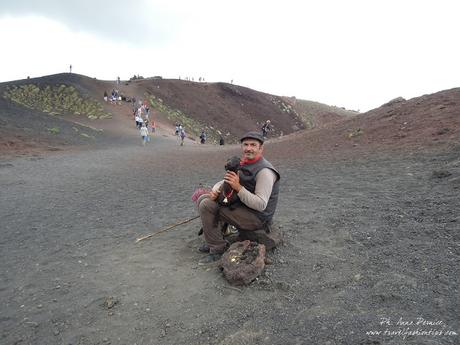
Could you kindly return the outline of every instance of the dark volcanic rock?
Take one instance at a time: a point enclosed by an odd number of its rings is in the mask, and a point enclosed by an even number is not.
[[[435,178],[439,178],[439,179],[451,176],[452,175],[449,171],[445,170],[435,170],[434,172],[433,170],[432,177]]]
[[[221,266],[223,270],[223,274],[230,284],[235,285],[247,285],[257,277],[263,270],[265,266],[265,245],[246,240],[245,241],[233,243],[230,247],[224,254],[222,258]]]
[[[382,107],[392,106],[396,104],[405,102],[407,100],[402,97],[397,97],[382,105]]]

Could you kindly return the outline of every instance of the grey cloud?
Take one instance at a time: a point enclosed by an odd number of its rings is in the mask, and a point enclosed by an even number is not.
[[[148,6],[147,1],[135,0],[130,1],[124,0],[111,0],[105,1],[83,0],[74,1],[48,0],[31,1],[23,0],[8,1],[0,0],[0,16],[40,15],[62,23],[74,31],[88,32],[108,38],[135,44],[141,44],[147,42],[160,44],[168,39],[168,36],[173,34],[172,30],[180,25],[180,21],[174,22],[173,16],[160,6]]]

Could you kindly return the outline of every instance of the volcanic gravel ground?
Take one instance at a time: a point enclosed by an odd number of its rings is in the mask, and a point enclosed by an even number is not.
[[[285,244],[268,255],[274,261],[257,280],[247,287],[231,287],[215,265],[197,266],[201,254],[196,249],[203,239],[196,234],[201,224],[196,220],[136,244],[136,238],[197,214],[190,197],[199,184],[210,186],[222,176],[225,160],[239,148],[179,147],[175,140],[153,140],[152,144],[144,148],[139,143],[85,152],[61,152],[49,155],[0,160],[1,286],[0,344],[7,344],[320,344],[459,344],[459,277],[460,169],[459,150],[454,148],[443,153],[376,155],[360,158],[323,159],[313,157],[300,160],[271,156],[267,146],[267,156],[279,169],[282,176],[281,197],[276,217],[285,234]]]

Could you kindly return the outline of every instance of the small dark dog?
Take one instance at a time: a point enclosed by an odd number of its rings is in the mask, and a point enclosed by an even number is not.
[[[220,211],[222,207],[228,207],[233,210],[240,202],[240,200],[236,193],[233,189],[228,183],[224,181],[220,192],[216,200],[218,207],[216,211],[215,216],[214,222],[217,227]],[[240,162],[240,157],[234,156],[227,160],[225,167],[225,171],[232,171],[237,174],[241,167]],[[224,234],[227,233],[228,223],[224,223],[221,230]]]
[[[219,215],[221,207],[228,207],[232,210],[240,201],[236,193],[228,183],[224,181],[220,192],[216,200],[218,207],[215,214],[214,223],[216,227],[219,222]],[[241,167],[240,162],[240,157],[234,156],[227,160],[225,167],[225,171],[232,171],[238,174]],[[221,230],[224,234],[227,233],[228,223],[223,223]],[[199,235],[203,234],[203,229],[201,228],[198,234]]]
[[[219,195],[215,201],[221,206],[230,206],[234,204],[239,201],[237,194],[228,183],[224,181],[224,182]],[[234,172],[237,174],[241,167],[240,162],[240,157],[236,156],[232,156],[227,162],[225,166],[225,170]]]

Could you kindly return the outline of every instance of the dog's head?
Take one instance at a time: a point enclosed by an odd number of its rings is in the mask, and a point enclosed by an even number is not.
[[[240,157],[236,156],[233,156],[227,160],[227,162],[225,166],[225,170],[228,171],[232,171],[236,173],[241,168],[240,161]]]

